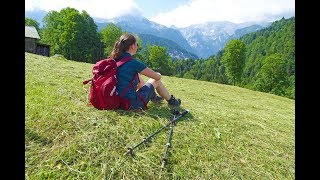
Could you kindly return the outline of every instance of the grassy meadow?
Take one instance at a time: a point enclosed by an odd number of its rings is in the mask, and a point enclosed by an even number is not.
[[[165,129],[155,136],[150,141],[134,150],[135,156],[123,156],[128,147],[132,147],[150,134],[165,125],[172,116],[166,102],[159,104],[149,103],[149,109],[141,113],[118,110],[114,111],[104,111],[95,109],[88,105],[88,91],[89,85],[83,86],[82,82],[92,77],[92,64],[77,62],[68,60],[25,53],[25,175],[26,179],[152,179],[295,179],[295,101],[287,98],[228,85],[166,76],[162,77],[163,82],[169,91],[182,100],[182,109],[187,109],[191,111],[174,126],[167,164],[161,169],[161,160],[165,151],[169,129]]]

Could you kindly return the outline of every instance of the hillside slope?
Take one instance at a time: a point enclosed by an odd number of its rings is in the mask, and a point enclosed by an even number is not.
[[[163,82],[174,95],[182,99],[182,108],[189,109],[190,113],[175,125],[168,157],[168,164],[161,170],[160,162],[164,152],[168,133],[167,129],[155,136],[152,141],[135,149],[135,157],[123,156],[127,147],[131,147],[167,123],[171,114],[165,102],[159,105],[150,103],[148,110],[143,113],[139,113],[119,111],[103,111],[97,110],[87,105],[87,94],[85,90],[88,86],[83,87],[82,82],[91,77],[92,64],[71,61],[25,53],[25,99],[26,103],[25,120],[25,133],[26,179],[198,179],[294,179],[295,170],[294,147],[294,141],[295,101],[290,99],[237,87],[201,81],[163,76]]]

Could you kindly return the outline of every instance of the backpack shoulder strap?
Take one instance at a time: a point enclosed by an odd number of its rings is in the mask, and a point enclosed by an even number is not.
[[[138,78],[138,74],[136,74],[132,79],[130,83],[123,91],[120,95],[120,97],[123,97],[127,91],[128,91],[131,86],[132,88],[135,79]]]
[[[132,56],[127,56],[129,57],[125,57],[120,60],[117,62],[116,61],[117,67],[119,67],[125,63],[132,59]]]

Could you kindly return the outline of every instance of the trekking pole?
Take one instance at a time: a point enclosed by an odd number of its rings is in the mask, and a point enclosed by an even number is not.
[[[173,115],[174,115],[172,119],[170,120],[171,124],[170,125],[170,129],[166,145],[166,149],[164,155],[162,159],[162,163],[161,167],[163,168],[164,166],[167,162],[167,160],[168,150],[171,145],[171,143],[170,143],[173,132],[173,128],[175,123],[173,122],[177,119],[183,116],[189,112],[189,110],[187,110],[182,113],[181,113],[177,110],[173,109]]]
[[[127,152],[123,154],[126,155],[130,153],[131,155],[133,154],[133,150],[138,147],[142,144],[144,143],[158,133],[168,126],[176,121],[181,117],[188,113],[189,111],[190,110],[186,110],[182,113],[179,113],[178,116],[174,115],[173,119],[168,123],[147,137],[145,138],[140,142],[133,147],[132,148],[128,148]],[[177,113],[176,109],[175,111],[174,109],[174,113]]]
[[[139,143],[134,146],[135,147],[129,148],[128,148],[127,152],[123,155],[125,155],[129,153],[132,155],[134,149],[138,147],[139,146],[144,143],[158,133],[169,125],[171,124],[169,123],[165,125],[152,134],[147,137],[148,138],[143,138],[143,140]]]
[[[170,124],[170,129],[167,141],[166,148],[162,161],[162,163],[161,167],[163,168],[165,164],[167,161],[167,156],[169,147],[171,146],[170,143],[173,132],[173,123]]]

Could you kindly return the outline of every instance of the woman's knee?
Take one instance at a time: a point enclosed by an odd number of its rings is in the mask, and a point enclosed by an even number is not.
[[[153,85],[155,89],[161,85],[161,80],[157,80],[150,78],[147,82],[152,84]]]

